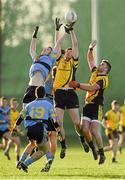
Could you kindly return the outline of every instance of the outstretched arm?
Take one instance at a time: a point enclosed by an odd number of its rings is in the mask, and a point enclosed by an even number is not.
[[[64,26],[65,30],[66,33],[71,35],[72,45],[72,55],[74,59],[77,59],[79,55],[78,50],[78,43],[74,30],[73,32],[73,27],[75,23],[74,21],[73,23],[69,24],[67,24]]]
[[[61,47],[62,43],[66,36],[66,33],[64,33],[57,41],[55,44],[55,46],[53,50],[57,52],[57,60],[61,55]]]
[[[72,55],[74,59],[77,59],[79,55],[78,48],[78,42],[74,31],[70,31],[71,38],[72,42]]]
[[[80,83],[76,81],[72,81],[69,83],[69,87],[82,89],[83,90],[88,91],[92,92],[90,91],[95,91],[100,89],[101,88],[99,84],[96,83],[91,85],[91,84],[84,83]]]
[[[36,40],[39,27],[37,25],[33,33],[31,41],[30,46],[29,52],[33,60],[35,58],[36,54]]]
[[[94,91],[101,89],[100,88],[100,86],[96,83],[92,85],[83,83],[80,83],[79,88],[86,91],[91,91],[89,92]]]
[[[55,44],[59,38],[59,32],[60,28],[62,25],[62,23],[60,23],[60,18],[57,18],[56,16],[55,23]]]
[[[95,40],[90,43],[87,55],[87,59],[89,66],[90,70],[92,70],[95,66],[96,68],[96,63],[95,62],[93,53],[93,49],[96,45],[96,40]]]

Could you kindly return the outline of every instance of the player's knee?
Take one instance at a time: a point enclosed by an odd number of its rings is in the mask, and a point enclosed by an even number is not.
[[[63,123],[59,125],[59,129],[62,131],[64,131],[64,128]]]
[[[117,139],[119,138],[115,138],[114,141],[114,142],[117,146],[119,140]]]
[[[75,120],[74,125],[76,128],[80,128],[80,123],[76,121]]]
[[[96,136],[100,134],[99,133],[96,129],[91,129],[92,135]]]
[[[32,149],[36,147],[36,145],[32,140],[29,144],[29,148]]]
[[[59,127],[63,127],[63,121],[59,120],[57,120],[57,121],[59,125]]]
[[[15,140],[15,144],[19,146],[21,143],[19,138],[16,138]]]
[[[82,127],[82,130],[83,134],[87,135],[89,133],[89,129],[84,127],[83,129]]]

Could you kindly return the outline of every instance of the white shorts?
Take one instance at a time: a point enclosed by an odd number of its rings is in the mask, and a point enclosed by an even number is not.
[[[29,82],[29,86],[44,86],[44,82],[43,77],[41,71],[38,71],[34,72],[34,73],[32,77],[31,77]]]

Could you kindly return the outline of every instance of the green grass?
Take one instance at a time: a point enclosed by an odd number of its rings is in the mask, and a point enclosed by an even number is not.
[[[67,154],[65,158],[66,159],[60,159],[59,156],[59,147],[57,151],[55,160],[51,169],[50,172],[46,173],[40,173],[40,169],[44,166],[45,161],[45,157],[35,163],[29,167],[29,171],[28,174],[27,174],[21,170],[16,169],[15,164],[15,158],[14,149],[12,148],[10,153],[11,157],[11,160],[9,161],[4,157],[2,149],[0,152],[0,179],[125,179],[125,151],[123,151],[123,153],[117,157],[118,163],[116,164],[112,164],[111,161],[111,152],[107,152],[106,155],[106,160],[105,164],[100,166],[98,165],[98,161],[94,161],[92,157],[92,154],[90,153],[87,154],[83,152],[82,148],[78,145],[78,147],[70,146],[67,150]]]

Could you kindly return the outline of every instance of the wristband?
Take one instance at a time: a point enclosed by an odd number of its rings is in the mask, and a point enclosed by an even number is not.
[[[36,26],[35,30],[33,34],[33,38],[37,38],[37,35],[39,27],[40,26]]]
[[[93,48],[89,48],[90,51],[93,51]]]
[[[80,83],[78,83],[77,86],[77,88],[80,88]]]

